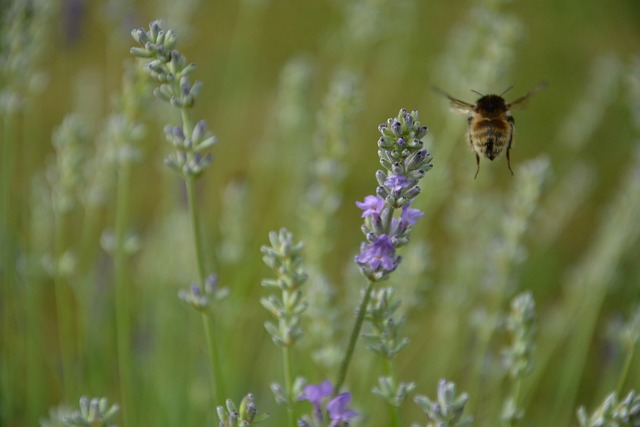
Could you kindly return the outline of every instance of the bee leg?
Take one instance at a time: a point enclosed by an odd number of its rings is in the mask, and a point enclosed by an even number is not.
[[[476,152],[476,157],[477,169],[476,173],[474,177],[474,181],[476,179],[479,172],[480,166],[480,158],[478,154]]]
[[[513,136],[515,128],[515,119],[511,116],[510,115],[507,119],[510,125],[511,131],[507,145],[506,150],[506,155],[509,171],[513,177],[514,173],[511,167],[510,162],[510,151],[513,141]]]
[[[508,146],[507,149],[506,154],[508,166],[508,168],[512,176],[514,175],[514,173],[511,167],[510,162],[510,146]]]

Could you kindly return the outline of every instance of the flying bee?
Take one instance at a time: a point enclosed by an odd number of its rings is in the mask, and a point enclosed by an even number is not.
[[[459,113],[469,113],[467,137],[471,148],[475,153],[477,168],[474,180],[479,173],[481,156],[493,160],[505,149],[509,172],[513,175],[510,163],[510,150],[512,146],[515,127],[515,121],[510,112],[511,108],[522,107],[532,94],[544,88],[547,84],[543,82],[536,86],[525,95],[511,102],[506,101],[502,96],[512,88],[510,87],[499,95],[491,94],[485,95],[474,90],[480,97],[475,104],[469,103],[455,98],[443,91],[434,87],[435,91],[447,97],[450,101],[452,110]]]

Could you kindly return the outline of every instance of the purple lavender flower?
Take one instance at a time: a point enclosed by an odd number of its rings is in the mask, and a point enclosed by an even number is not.
[[[367,244],[363,243],[361,249],[361,253],[356,256],[356,262],[362,265],[368,265],[373,271],[381,268],[387,271],[394,271],[398,264],[398,260],[395,256],[395,248],[389,236],[385,234],[381,234],[374,242]]]
[[[369,195],[365,197],[364,202],[356,201],[356,206],[364,211],[361,217],[366,217],[375,214],[379,215],[381,212],[386,202],[379,196],[375,196]]]
[[[314,416],[318,419],[322,420],[322,400],[327,397],[331,396],[333,392],[333,385],[327,379],[318,385],[309,385],[305,386],[303,390],[303,394],[297,400],[306,400],[312,403],[314,410]]]
[[[402,208],[402,212],[400,218],[393,218],[391,224],[391,229],[390,236],[401,239],[406,238],[405,234],[410,226],[416,225],[418,219],[424,215],[424,213],[418,209],[409,208],[407,205]]]
[[[351,394],[347,392],[340,394],[331,400],[327,405],[327,409],[329,413],[329,417],[332,421],[330,427],[348,426],[348,421],[357,416],[357,413],[347,407],[351,399]]]
[[[415,225],[418,219],[424,215],[424,212],[420,211],[419,209],[409,208],[409,205],[407,205],[402,208],[401,221],[405,222],[409,225]]]
[[[390,188],[394,192],[399,192],[410,185],[410,180],[406,176],[398,174],[393,174],[388,177],[384,184]]]

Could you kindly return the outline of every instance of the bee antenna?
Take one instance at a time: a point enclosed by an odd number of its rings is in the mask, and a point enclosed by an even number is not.
[[[486,96],[482,93],[480,93],[480,92],[473,89],[471,89],[471,91],[481,96],[481,97],[484,96]]]
[[[502,96],[507,93],[507,92],[513,88],[513,84],[512,86],[510,86],[499,95]]]

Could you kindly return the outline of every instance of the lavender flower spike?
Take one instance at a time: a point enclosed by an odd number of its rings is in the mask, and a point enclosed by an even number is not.
[[[417,209],[408,207],[420,192],[418,183],[431,168],[431,156],[424,147],[422,140],[427,132],[427,128],[419,123],[417,111],[409,112],[402,108],[395,119],[388,119],[386,124],[381,124],[378,128],[382,135],[378,142],[380,162],[384,169],[376,172],[377,187],[375,196],[370,195],[365,197],[364,202],[356,202],[357,207],[363,210],[362,217],[366,219],[362,229],[368,243],[362,243],[360,253],[354,258],[364,275],[375,282],[388,278],[389,273],[396,269],[401,260],[396,254],[396,249],[408,243],[413,226],[424,213]]]

